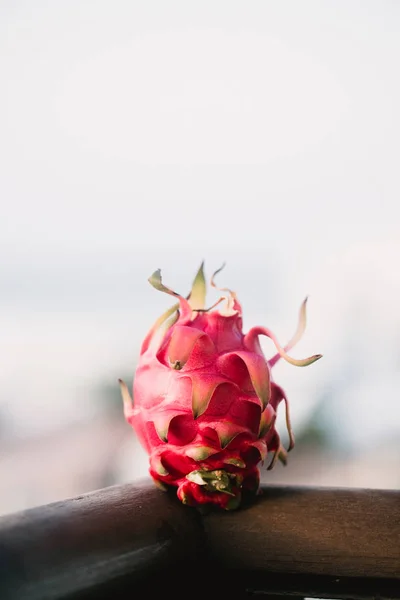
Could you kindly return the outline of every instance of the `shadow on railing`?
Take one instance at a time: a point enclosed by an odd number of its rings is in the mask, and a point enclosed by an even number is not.
[[[251,596],[277,597],[281,596],[358,599],[381,598],[400,598],[400,491],[264,486],[260,496],[252,506],[231,512],[212,512],[203,516],[195,509],[181,505],[174,493],[163,493],[147,481],[110,487],[71,499],[0,518],[0,600],[110,599],[141,598],[145,594],[169,593],[174,598],[247,598]]]

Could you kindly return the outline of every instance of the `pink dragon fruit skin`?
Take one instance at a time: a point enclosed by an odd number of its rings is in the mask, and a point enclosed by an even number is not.
[[[275,425],[278,407],[283,400],[286,410],[286,422],[289,435],[289,452],[295,444],[290,424],[288,402],[283,389],[272,380],[271,369],[280,357],[297,366],[306,366],[318,360],[322,355],[314,355],[300,361],[286,354],[302,336],[306,321],[306,300],[302,304],[296,334],[283,349],[270,329],[254,327],[245,335],[242,330],[242,310],[235,293],[226,288],[221,289],[225,296],[209,309],[205,309],[206,287],[203,263],[197,272],[190,294],[185,298],[163,285],[159,269],[148,280],[156,289],[176,297],[178,302],[157,320],[143,342],[134,380],[132,401],[126,384],[120,380],[125,416],[149,456],[149,472],[155,483],[166,489],[170,486],[176,486],[178,498],[185,504],[196,506],[210,504],[219,506],[226,510],[238,508],[245,493],[258,493],[260,477],[259,466],[263,465],[268,453],[274,454],[268,468],[272,468],[278,458],[286,465],[287,452],[283,447]],[[269,336],[278,351],[271,359],[266,360],[259,342],[259,335]],[[224,310],[218,308],[222,301],[227,301]],[[211,278],[211,285],[215,288],[214,278],[220,269]]]

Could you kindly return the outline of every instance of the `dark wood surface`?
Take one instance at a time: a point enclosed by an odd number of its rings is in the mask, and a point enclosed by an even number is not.
[[[64,501],[33,509],[0,519],[0,600],[11,599],[47,600],[68,597],[125,578],[129,579],[133,586],[143,580],[152,581],[153,577],[171,565],[194,561],[199,550],[202,531],[199,515],[196,510],[187,510],[170,495],[162,492],[152,484],[115,486]]]
[[[400,492],[395,491],[264,486],[262,495],[253,503],[238,511],[201,514],[195,509],[181,505],[173,492],[165,493],[146,482],[111,487],[82,496],[0,518],[0,600],[29,600],[139,598],[173,589],[173,598],[246,598],[281,594],[295,597],[344,598],[400,598]]]
[[[240,517],[228,512],[221,515],[210,515],[204,519],[205,531],[213,554],[226,565],[255,570],[279,571],[302,574],[383,577],[400,577],[400,492],[393,491],[316,488],[264,487],[262,497],[250,508],[241,512]]]

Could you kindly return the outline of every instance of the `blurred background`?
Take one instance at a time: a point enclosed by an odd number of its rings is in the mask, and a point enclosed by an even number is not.
[[[313,485],[400,488],[400,232],[399,197],[400,81],[397,74],[400,51],[400,4],[391,0],[278,2],[221,0],[194,2],[71,0],[51,3],[44,0],[3,0],[0,5],[0,513],[8,513],[109,485],[147,477],[147,458],[123,417],[117,378],[132,383],[141,340],[170,301],[146,282],[151,272],[161,267],[165,284],[186,293],[203,258],[208,276],[226,261],[218,282],[236,290],[243,305],[245,330],[256,324],[271,327],[283,344],[294,332],[301,300],[309,295],[307,332],[292,354],[297,357],[323,352],[324,358],[304,370],[279,362],[274,377],[287,391],[297,443],[286,468],[278,464],[272,472],[263,471],[263,481]],[[269,357],[275,350],[265,342],[264,350]]]

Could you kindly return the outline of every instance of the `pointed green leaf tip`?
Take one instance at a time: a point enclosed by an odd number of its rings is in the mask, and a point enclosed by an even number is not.
[[[193,310],[202,310],[205,308],[206,294],[206,284],[204,272],[204,260],[200,266],[193,282],[192,287],[188,300]]]
[[[242,433],[248,433],[248,428],[244,426],[234,423],[227,421],[219,421],[221,422],[216,422],[212,428],[216,431],[222,449],[225,449],[233,439],[237,436]]]
[[[148,279],[149,283],[156,289],[163,292],[174,295],[178,295],[176,293],[171,290],[171,289],[166,287],[162,282],[161,271],[161,269],[157,269]]]
[[[186,450],[185,454],[189,457],[196,461],[201,461],[205,460],[211,456],[211,455],[215,454],[219,451],[211,447],[203,446],[190,447]]]
[[[133,409],[133,401],[128,388],[126,384],[123,380],[120,379],[118,380],[122,397],[124,409],[124,414],[126,418],[128,418],[132,415]]]
[[[307,318],[306,311],[308,298],[307,296],[300,307],[297,330],[294,335],[286,345],[282,349],[280,346],[275,336],[268,330],[264,330],[264,334],[271,338],[279,352],[268,361],[269,368],[271,368],[277,363],[280,358],[282,358],[294,366],[308,366],[322,358],[322,354],[317,354],[304,359],[297,360],[290,357],[287,353],[299,342],[303,335],[306,327]]]
[[[234,351],[219,358],[219,364],[223,373],[229,374],[229,370],[233,356],[241,359],[246,367],[253,387],[262,405],[263,411],[268,404],[270,399],[271,386],[270,381],[270,374],[268,366],[263,356],[260,355],[253,351],[253,352],[241,351]],[[249,335],[248,333],[244,340],[246,344],[246,339]],[[252,346],[249,344],[250,349],[253,350]],[[249,332],[251,333],[255,328],[254,328]]]
[[[160,456],[155,456],[151,458],[151,467],[158,475],[163,476],[167,476],[169,473],[167,469],[163,466],[162,460]]]
[[[179,303],[176,303],[169,309],[160,316],[155,322],[147,335],[144,340],[142,344],[141,351],[141,355],[145,352],[156,337],[156,333],[161,339],[163,334],[171,327],[175,324],[178,319],[179,315]]]
[[[218,386],[227,384],[226,379],[212,375],[207,375],[199,376],[195,373],[191,373],[190,377],[192,381],[192,411],[194,419],[196,419],[206,411],[213,395]]]
[[[244,468],[246,467],[246,463],[239,457],[232,457],[225,459],[223,462],[226,464],[235,466],[239,468]]]
[[[155,416],[154,421],[154,426],[158,436],[164,442],[168,442],[168,433],[171,420],[177,415],[176,410],[171,412],[163,412]]]
[[[192,313],[192,309],[188,301],[179,294],[166,286],[162,282],[161,274],[161,270],[157,269],[148,279],[149,283],[157,290],[166,293],[175,297],[179,300],[179,303],[183,319],[189,319]]]
[[[278,352],[278,356],[281,357],[286,361],[292,365],[302,367],[310,365],[318,360],[322,357],[322,354],[313,355],[304,359],[295,359],[288,355],[283,347],[279,343],[274,333],[270,330],[264,327],[255,326],[246,335],[244,339],[244,344],[249,350],[255,351],[255,343],[258,335],[264,335],[272,340]],[[275,355],[272,359],[268,360],[269,369],[273,367],[277,361],[277,357]]]
[[[258,437],[261,438],[265,437],[265,436],[271,428],[276,419],[276,415],[275,411],[271,405],[269,403],[261,415],[259,428],[259,432]]]

